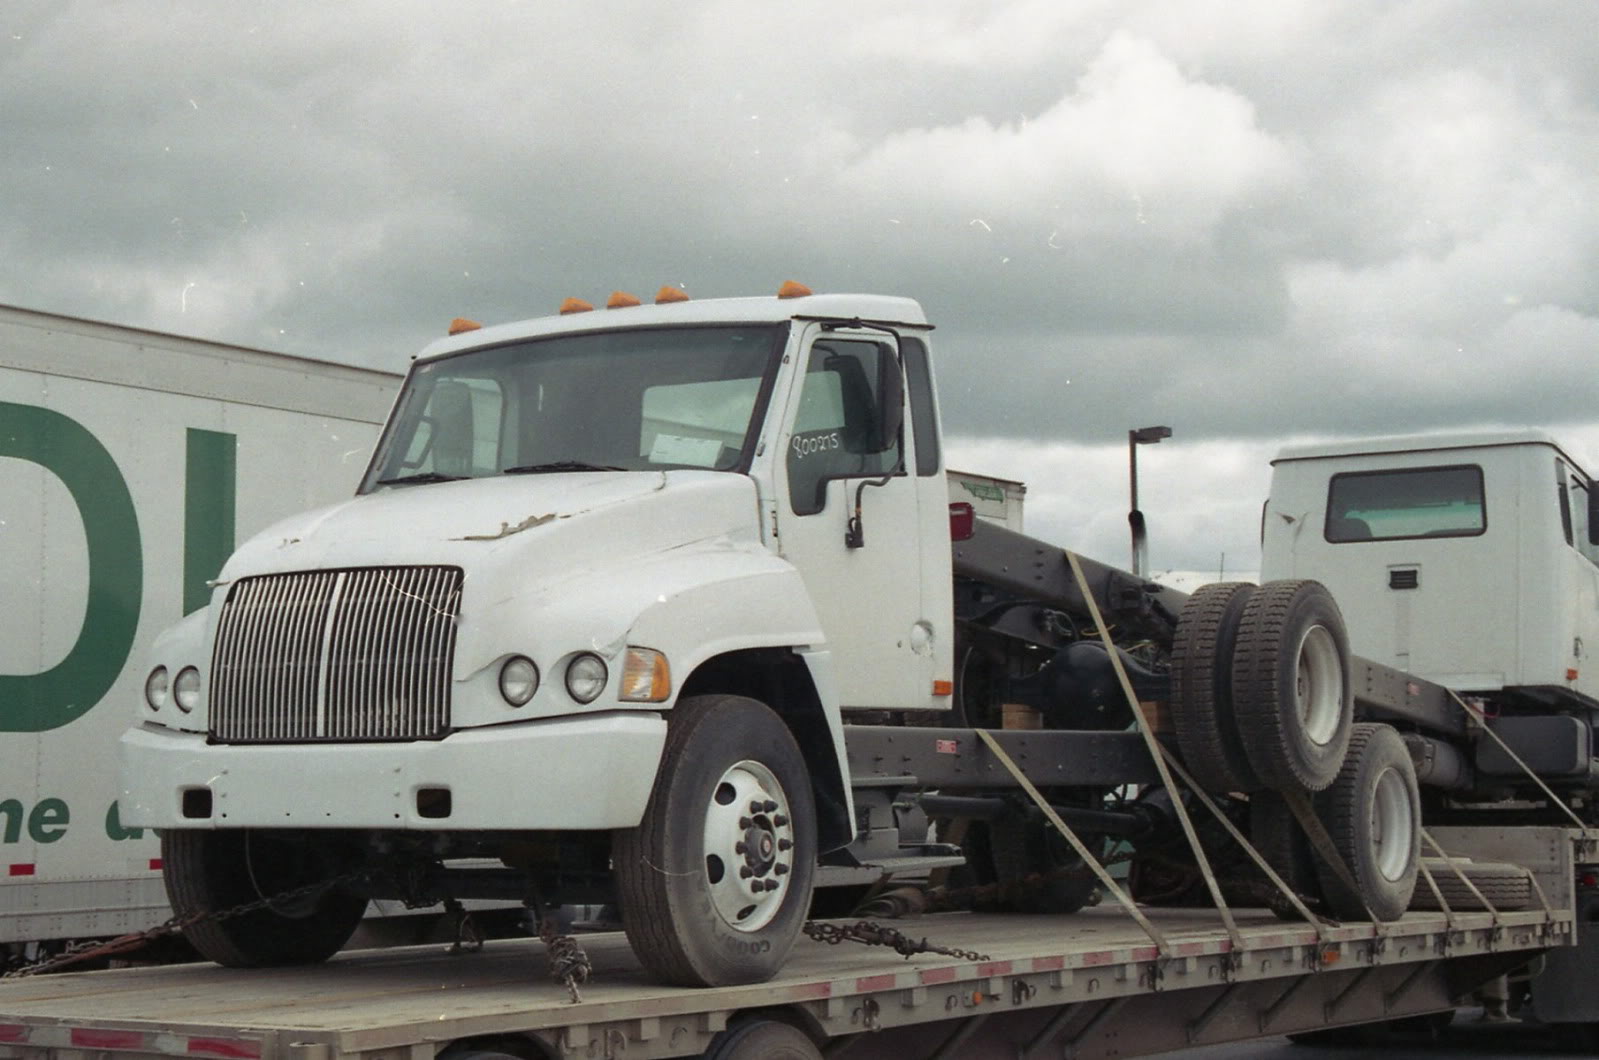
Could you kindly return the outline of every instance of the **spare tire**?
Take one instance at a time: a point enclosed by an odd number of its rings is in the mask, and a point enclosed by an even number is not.
[[[1533,901],[1531,878],[1527,870],[1514,864],[1494,862],[1477,862],[1466,859],[1423,858],[1422,862],[1430,872],[1438,890],[1453,912],[1484,911],[1485,907],[1455,872],[1458,867],[1496,911],[1513,911],[1527,908]],[[1438,910],[1442,908],[1437,896],[1424,880],[1419,880],[1409,908],[1419,910]]]
[[[1333,782],[1345,760],[1353,717],[1353,697],[1349,671],[1348,639],[1342,616],[1329,590],[1313,580],[1268,581],[1248,598],[1239,622],[1232,660],[1232,708],[1248,763],[1263,784],[1277,790],[1320,791]]]
[[[1233,711],[1232,664],[1237,627],[1256,586],[1244,583],[1216,583],[1199,587],[1184,604],[1174,636],[1170,664],[1172,718],[1180,757],[1200,787],[1209,793],[1254,792],[1263,786],[1249,763]]]

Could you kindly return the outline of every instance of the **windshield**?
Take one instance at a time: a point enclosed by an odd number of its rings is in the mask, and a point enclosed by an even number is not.
[[[690,468],[745,471],[787,325],[741,325],[737,326],[631,330],[565,335],[473,351],[417,365],[409,377],[362,489],[499,475],[584,470],[646,470]]]

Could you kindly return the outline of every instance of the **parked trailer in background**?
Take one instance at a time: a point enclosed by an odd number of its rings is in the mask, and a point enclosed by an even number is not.
[[[0,584],[5,587],[0,636],[0,953],[16,959],[34,955],[35,945],[152,927],[169,915],[155,835],[125,823],[118,813],[115,748],[144,683],[144,660],[156,633],[209,600],[209,583],[237,543],[290,513],[347,495],[358,481],[399,381],[390,374],[9,307],[0,307]]]

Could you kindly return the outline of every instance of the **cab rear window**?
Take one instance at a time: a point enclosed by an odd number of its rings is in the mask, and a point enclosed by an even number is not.
[[[1325,539],[1332,543],[1429,537],[1473,536],[1483,533],[1486,527],[1482,470],[1474,465],[1336,474],[1330,481],[1325,530]]]

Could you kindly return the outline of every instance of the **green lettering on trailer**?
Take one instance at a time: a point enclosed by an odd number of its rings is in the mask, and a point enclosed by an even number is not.
[[[186,615],[207,606],[211,591],[208,582],[216,577],[233,550],[235,537],[236,435],[191,428],[187,432],[186,452],[183,611]]]
[[[0,401],[0,455],[42,465],[65,484],[82,517],[89,560],[89,591],[84,620],[74,646],[60,663],[44,673],[24,675],[0,674],[0,732],[40,732],[66,725],[95,706],[115,682],[131,650],[139,617],[143,582],[141,541],[136,513],[127,484],[111,455],[89,431],[66,415],[33,406]]]

